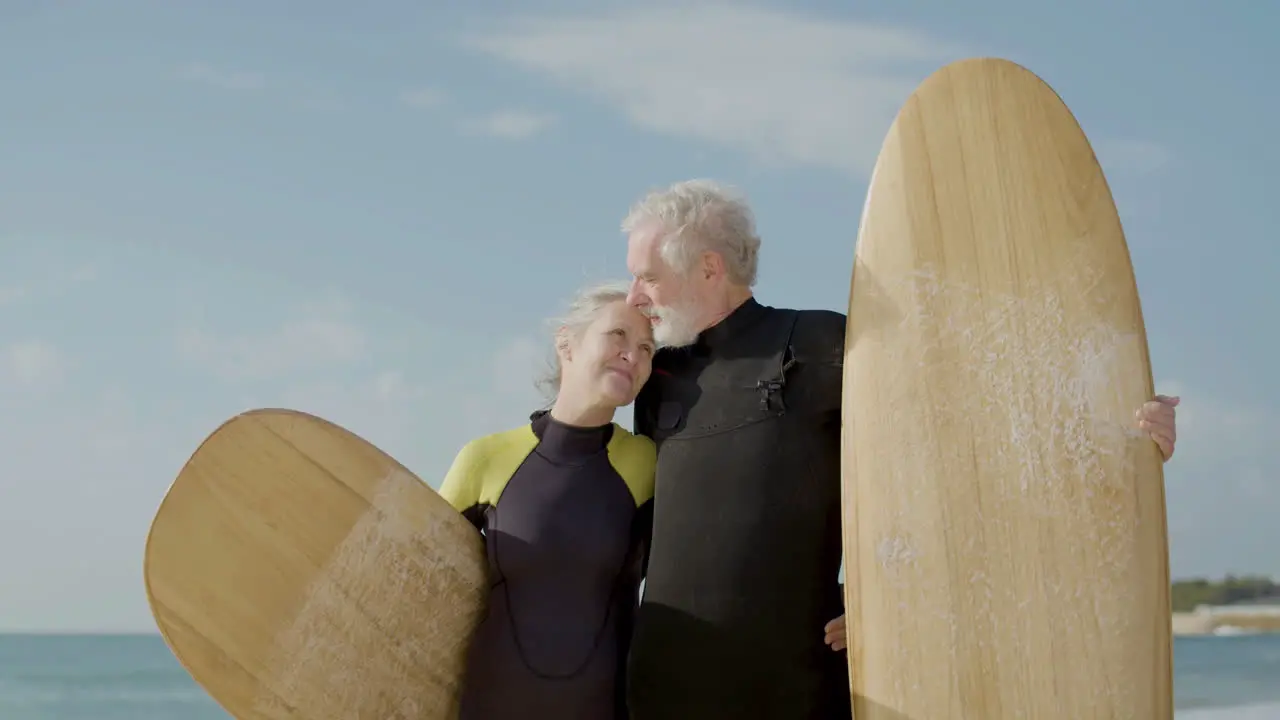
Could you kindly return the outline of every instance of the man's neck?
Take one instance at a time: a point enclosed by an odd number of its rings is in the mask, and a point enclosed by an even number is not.
[[[751,288],[733,287],[729,291],[718,311],[709,318],[702,329],[704,331],[717,325],[734,312],[752,297]]]

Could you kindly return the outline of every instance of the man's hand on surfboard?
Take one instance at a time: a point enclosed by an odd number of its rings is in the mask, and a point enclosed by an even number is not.
[[[1148,431],[1160,449],[1166,462],[1173,456],[1176,440],[1176,407],[1180,401],[1180,397],[1174,396],[1157,395],[1153,400],[1146,403],[1136,411],[1135,415],[1140,428]]]
[[[845,650],[846,644],[845,617],[843,614],[828,623],[824,628],[825,636],[824,641],[831,647],[833,651]]]

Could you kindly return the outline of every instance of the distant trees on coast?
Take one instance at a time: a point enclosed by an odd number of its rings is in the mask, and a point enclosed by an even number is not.
[[[1201,578],[1196,578],[1173,581],[1171,589],[1172,611],[1177,612],[1190,612],[1200,605],[1228,605],[1242,602],[1267,598],[1275,598],[1280,605],[1280,586],[1269,577],[1259,576],[1239,576],[1227,575],[1220,581],[1213,581]]]

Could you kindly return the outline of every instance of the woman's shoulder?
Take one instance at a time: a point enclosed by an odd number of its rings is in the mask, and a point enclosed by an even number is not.
[[[653,440],[646,436],[635,433],[615,423],[614,428],[614,435],[611,443],[616,449],[625,451],[639,460],[646,460],[652,463],[656,463],[656,445]]]
[[[537,439],[529,426],[525,425],[476,437],[464,444],[457,454],[442,484],[440,492],[452,503],[460,507],[467,507],[476,503],[494,503],[508,479],[537,444]]]
[[[537,439],[529,424],[519,426],[487,434],[474,438],[466,443],[461,450],[460,454],[465,453],[474,456],[483,456],[495,453],[501,453],[514,449],[531,449],[537,444]]]
[[[615,423],[614,434],[609,446],[610,462],[632,493],[638,506],[652,498],[653,493],[657,454],[655,443],[648,437],[636,434]]]
[[[517,465],[537,445],[537,437],[528,425],[524,425],[476,437],[464,444],[455,457],[452,473],[481,473],[495,465]]]

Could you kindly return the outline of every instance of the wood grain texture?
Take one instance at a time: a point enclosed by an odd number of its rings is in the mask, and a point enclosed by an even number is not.
[[[874,170],[860,229],[849,304],[844,383],[843,502],[851,688],[857,720],[1167,720],[1172,717],[1170,606],[1162,462],[1154,441],[1136,427],[1135,411],[1154,394],[1145,331],[1128,250],[1114,201],[1088,140],[1056,93],[1029,71],[1007,60],[971,59],[948,65],[922,83],[893,122]]]
[[[314,416],[287,410],[257,410],[233,418],[206,439],[179,474],[157,512],[146,544],[144,573],[149,603],[162,635],[184,667],[228,712],[240,719],[351,720],[355,718],[442,720],[456,717],[466,648],[484,610],[488,585],[479,533],[433,490],[385,453],[348,431]]]

